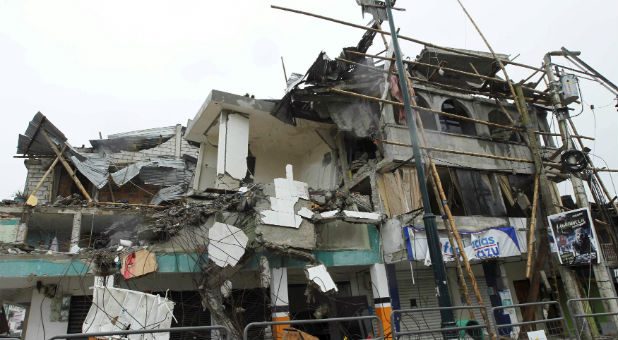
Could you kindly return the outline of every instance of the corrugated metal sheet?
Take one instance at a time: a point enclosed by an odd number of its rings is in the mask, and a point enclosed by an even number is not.
[[[137,151],[155,147],[167,141],[176,134],[176,126],[171,126],[167,127],[157,128],[134,131],[109,135],[107,139],[90,140],[91,145],[96,149],[108,153],[114,153],[122,151]]]
[[[39,133],[42,128],[56,144],[59,145],[59,149],[66,145],[68,155],[76,157],[83,161],[84,157],[67,142],[67,139],[64,134],[41,113],[37,112],[29,124],[24,134],[20,134],[18,137],[17,153],[19,154],[37,156],[55,156],[55,154],[48,143],[43,134]]]
[[[154,162],[146,161],[144,162],[138,162],[130,165],[126,167],[111,174],[113,180],[116,185],[121,186],[127,183],[135,177],[140,173],[141,168]]]
[[[184,183],[190,174],[187,174],[185,162],[183,159],[166,160],[160,159],[150,163],[150,164],[143,166],[139,174],[140,178],[144,183],[148,184],[164,186],[172,186],[180,183]]]
[[[174,135],[176,131],[176,125],[173,126],[163,127],[132,131],[121,133],[112,134],[108,135],[108,139],[113,139],[123,137],[137,137],[148,138],[153,137]]]
[[[73,156],[71,158],[72,162],[83,175],[99,189],[103,188],[108,182],[109,172],[109,162],[106,157],[97,155],[99,154],[87,155],[88,156],[81,154],[86,158],[84,161],[80,161],[77,157]]]
[[[187,189],[187,185],[184,183],[176,185],[160,189],[153,197],[150,204],[158,205],[164,202],[166,202],[181,199],[186,193]]]

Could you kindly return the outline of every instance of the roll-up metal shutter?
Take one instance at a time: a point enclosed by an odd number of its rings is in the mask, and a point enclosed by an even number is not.
[[[408,309],[434,307],[438,307],[438,299],[436,295],[436,288],[432,269],[422,269],[414,270],[415,284],[412,284],[412,275],[410,271],[397,271],[397,281],[399,290],[401,309]],[[439,312],[428,312],[424,313],[403,314],[400,324],[401,330],[439,329],[441,325],[441,318]],[[475,276],[478,288],[481,295],[486,306],[491,307],[486,281],[484,276]],[[469,319],[469,313],[463,309],[462,311],[455,311],[454,315],[456,319]],[[466,279],[472,304],[479,305],[475,296],[468,278]],[[475,318],[481,323],[483,319],[480,310],[474,310]],[[458,303],[454,301],[456,305],[465,305],[465,301]],[[450,287],[451,292],[459,288],[457,287]]]
[[[397,278],[401,309],[409,309],[433,307],[438,307],[438,302],[432,269],[415,269],[414,274],[415,284],[412,283],[412,275],[410,271],[397,271]],[[436,329],[440,328],[441,320],[439,312],[421,313],[403,314],[400,323],[400,331],[408,331],[427,329]]]

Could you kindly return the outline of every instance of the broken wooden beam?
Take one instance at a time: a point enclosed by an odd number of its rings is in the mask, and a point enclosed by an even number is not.
[[[45,130],[39,131],[43,134],[48,143],[59,159],[73,180],[84,196],[88,201],[92,200],[90,196],[79,180],[76,174],[68,163],[64,158],[56,145],[48,135]]]

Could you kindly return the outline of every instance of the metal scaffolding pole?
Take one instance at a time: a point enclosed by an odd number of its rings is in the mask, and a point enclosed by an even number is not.
[[[386,9],[388,16],[394,51],[401,90],[404,102],[404,108],[408,124],[414,158],[424,210],[424,214],[423,218],[427,240],[434,276],[434,280],[438,289],[438,301],[440,307],[451,307],[450,291],[449,292],[445,265],[443,259],[435,217],[431,210],[431,206],[427,188],[425,173],[425,169],[418,142],[416,122],[413,118],[410,102],[410,98],[404,69],[392,12],[392,5],[390,0],[386,0]],[[451,310],[441,310],[442,327],[452,327],[455,323],[453,314]]]

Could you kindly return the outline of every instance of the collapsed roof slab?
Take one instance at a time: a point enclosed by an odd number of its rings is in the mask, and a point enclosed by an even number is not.
[[[216,90],[212,90],[194,118],[189,120],[187,124],[187,129],[185,133],[185,139],[191,141],[200,143],[206,141],[205,135],[218,118],[220,113],[224,110],[253,115],[254,114],[270,114],[275,107],[275,103],[270,101],[255,99]]]

